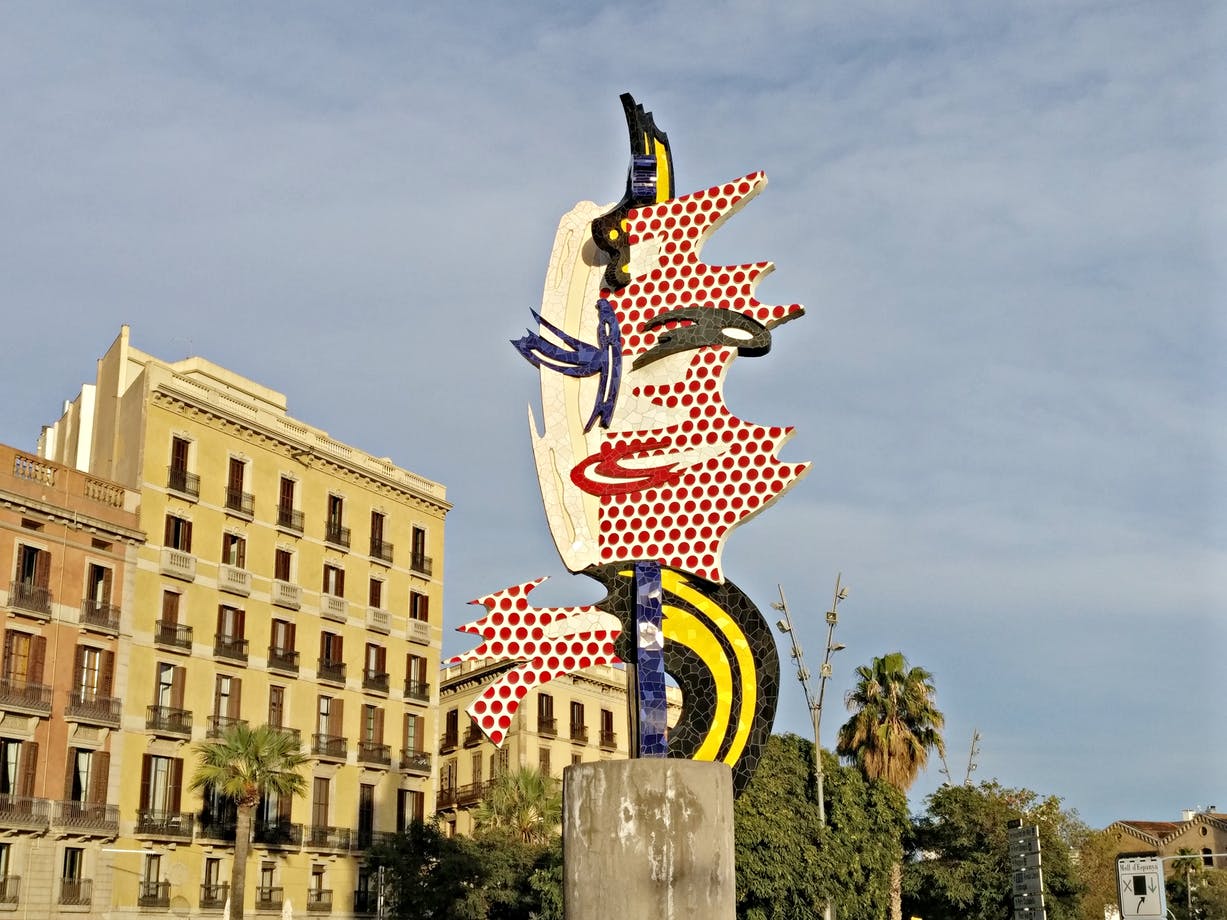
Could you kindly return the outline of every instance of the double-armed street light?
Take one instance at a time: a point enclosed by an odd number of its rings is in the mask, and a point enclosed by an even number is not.
[[[777,622],[777,628],[789,636],[792,648],[791,654],[797,665],[797,677],[802,686],[811,717],[814,735],[814,762],[819,820],[820,826],[825,826],[824,773],[821,755],[820,725],[826,682],[832,675],[831,657],[833,653],[845,649],[844,645],[833,642],[833,631],[838,622],[838,604],[848,596],[848,587],[841,584],[841,572],[836,579],[833,602],[826,614],[828,629],[824,656],[820,671],[818,694],[816,700],[812,695],[810,685],[811,675],[804,662],[802,648],[797,638],[782,585],[778,585],[780,600],[772,604],[773,608],[783,613],[783,618]],[[823,915],[826,920],[831,919],[831,906],[829,901],[825,904]]]

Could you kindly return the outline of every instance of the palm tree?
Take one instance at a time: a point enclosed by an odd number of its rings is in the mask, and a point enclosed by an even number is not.
[[[504,769],[496,773],[474,815],[474,821],[478,830],[496,830],[505,832],[525,843],[540,844],[548,842],[558,831],[562,813],[561,791],[557,780],[532,767],[523,767],[515,769]]]
[[[836,749],[839,754],[852,760],[869,780],[881,780],[905,794],[925,765],[931,748],[944,756],[944,745],[941,733],[945,718],[934,704],[935,690],[931,673],[919,667],[909,668],[903,653],[894,652],[873,660],[871,665],[857,667],[857,686],[846,694],[845,703],[853,715],[839,730]],[[896,861],[891,874],[891,919],[901,920],[901,865]]]
[[[240,721],[228,726],[218,739],[201,742],[196,745],[198,764],[190,784],[193,790],[211,788],[236,805],[236,831],[230,887],[230,920],[243,920],[246,865],[251,841],[252,819],[257,806],[265,795],[270,793],[280,796],[297,796],[305,793],[308,784],[298,770],[310,760],[299,749],[299,742],[292,733],[265,725],[252,729]]]

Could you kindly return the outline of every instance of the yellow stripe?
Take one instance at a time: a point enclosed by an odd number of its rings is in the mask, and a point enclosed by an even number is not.
[[[716,707],[710,730],[691,759],[699,761],[713,761],[718,755],[720,745],[728,730],[732,699],[730,690],[732,678],[728,659],[722,648],[705,624],[686,610],[672,605],[664,605],[663,629],[666,641],[681,644],[696,652],[712,674],[717,688]]]
[[[740,757],[751,732],[756,704],[756,671],[752,654],[745,636],[729,614],[705,596],[691,587],[684,576],[670,570],[661,570],[662,585],[665,589],[703,613],[727,639],[734,652],[741,675],[742,704],[738,716],[736,733],[724,761],[733,766]],[[731,681],[722,687],[717,679],[718,701],[722,695],[721,691],[726,691],[731,701]]]
[[[669,162],[667,148],[657,140],[653,139],[654,148],[657,166],[657,189],[656,202],[659,203],[668,200],[673,197],[672,178],[669,173]]]

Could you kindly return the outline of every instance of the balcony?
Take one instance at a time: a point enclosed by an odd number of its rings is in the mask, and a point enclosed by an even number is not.
[[[279,506],[277,523],[278,527],[296,534],[301,535],[304,530],[304,521],[303,512],[286,506]]]
[[[138,813],[135,835],[167,840],[192,840],[195,816],[189,813],[178,813],[141,809]]]
[[[367,609],[366,622],[366,626],[370,631],[385,634],[391,633],[391,617],[388,611],[373,607]]]
[[[282,849],[292,849],[296,850],[301,847],[303,839],[303,825],[283,819],[277,819],[266,821],[257,820],[254,825],[253,842],[264,847]]]
[[[165,909],[170,907],[170,881],[159,881],[141,880],[139,884],[137,902],[138,907],[148,907]]]
[[[348,750],[346,737],[323,734],[312,734],[312,754],[323,759],[331,759],[344,761],[347,757]]]
[[[373,671],[368,670],[363,672],[362,685],[364,689],[375,692],[385,694],[389,693],[390,677],[387,672]]]
[[[442,736],[440,740],[440,745],[439,749],[440,753],[448,753],[455,750],[458,746],[458,731],[447,731]]]
[[[350,528],[343,526],[336,522],[328,521],[325,527],[325,542],[329,543],[342,548],[348,549],[351,544],[351,533]]]
[[[384,540],[378,540],[372,538],[370,544],[370,555],[373,560],[391,565],[393,559],[393,544]]]
[[[253,516],[254,508],[254,496],[241,490],[241,489],[228,486],[226,490],[225,505],[226,510],[249,519]]]
[[[270,725],[270,727],[275,729],[283,734],[288,735],[293,739],[296,747],[301,747],[301,733],[299,729],[280,725]]]
[[[49,588],[20,580],[15,580],[10,584],[9,599],[8,604],[10,608],[42,618],[48,618],[51,612],[52,596]]]
[[[600,747],[604,750],[612,751],[617,749],[617,737],[615,732],[611,730],[603,730],[600,732],[599,743]]]
[[[358,758],[359,763],[388,767],[391,763],[391,750],[389,745],[379,743],[371,741],[358,741]]]
[[[313,889],[308,889],[307,896],[307,908],[308,912],[317,912],[330,913],[332,910],[332,891],[329,889]]]
[[[360,827],[353,836],[351,844],[351,852],[361,852],[386,843],[390,843],[397,835],[391,832],[377,832],[370,828],[364,828]]]
[[[440,790],[437,804],[441,807],[452,805],[462,807],[474,805],[482,799],[489,785],[483,782],[478,782],[442,789]]]
[[[252,589],[252,575],[250,571],[237,566],[221,563],[218,567],[218,588],[223,591],[245,597],[250,596]]]
[[[348,828],[319,825],[310,825],[307,829],[305,844],[308,849],[323,850],[336,850],[348,852],[351,848],[353,840],[353,830]]]
[[[585,725],[571,725],[569,737],[572,742],[580,744],[588,744],[589,740],[589,728]]]
[[[433,559],[423,553],[412,553],[410,560],[410,569],[414,572],[427,577],[431,577],[433,572]]]
[[[117,805],[113,805],[75,801],[61,801],[55,803],[52,825],[66,833],[87,836],[116,836],[119,828],[119,810]]]
[[[231,727],[237,725],[248,726],[247,720],[224,716],[214,715],[208,717],[206,728],[206,738],[219,738]]]
[[[370,889],[364,890],[360,889],[353,892],[353,905],[352,912],[355,914],[373,914],[377,912],[378,908],[378,894],[377,890]]]
[[[426,776],[430,775],[432,763],[431,756],[428,752],[417,750],[406,750],[401,750],[400,759],[400,769],[404,772],[416,775]]]
[[[168,467],[167,488],[193,501],[199,498],[200,488],[200,479],[198,475],[176,467]]]
[[[20,886],[21,876],[5,875],[7,876],[0,876],[0,904],[17,904],[20,894]]]
[[[199,906],[203,909],[223,909],[229,898],[229,883],[221,883],[209,884],[201,884]]]
[[[196,827],[196,840],[201,841],[217,841],[225,843],[233,843],[236,838],[236,819],[233,815],[222,816],[202,813]]]
[[[431,631],[429,623],[425,621],[410,619],[407,623],[407,637],[409,641],[424,645],[430,645],[431,641]]]
[[[257,887],[254,906],[257,911],[264,911],[281,910],[284,902],[283,887]]]
[[[146,729],[156,734],[190,739],[192,728],[193,713],[187,710],[166,706],[151,705],[147,707]]]
[[[160,563],[160,569],[163,574],[187,581],[195,581],[197,562],[195,556],[187,552],[164,546],[161,550]]]
[[[60,880],[60,890],[58,904],[69,906],[90,906],[92,898],[92,880],[79,878],[65,878]]]
[[[411,679],[407,679],[404,688],[404,694],[405,698],[424,703],[429,703],[430,699],[430,684],[422,681]]]
[[[470,724],[465,731],[463,743],[465,748],[473,747],[479,745],[485,736],[480,727],[475,724]]]
[[[0,678],[0,710],[44,716],[50,714],[52,698],[51,686],[6,678]]]
[[[273,604],[285,608],[296,610],[301,609],[302,589],[299,585],[286,581],[276,579],[272,581],[271,592],[271,600]]]
[[[26,830],[45,831],[49,823],[48,819],[50,802],[46,799],[0,794],[0,828],[15,830]]]
[[[340,684],[344,685],[346,678],[346,666],[344,662],[321,658],[317,662],[317,680]]]
[[[274,670],[295,674],[299,673],[299,654],[296,650],[279,648],[270,646],[268,650],[268,668]]]
[[[82,603],[79,621],[81,625],[96,630],[112,634],[118,633],[120,622],[120,608],[114,605],[86,598]]]
[[[346,622],[348,615],[347,603],[344,598],[329,594],[321,594],[320,612],[322,617],[339,622]]]
[[[238,662],[244,663],[248,662],[248,640],[244,638],[219,634],[215,635],[214,656]]]
[[[538,734],[551,737],[556,737],[558,733],[557,728],[557,719],[553,717],[539,716],[537,720],[537,730]]]
[[[155,623],[154,640],[155,644],[184,652],[191,652],[193,641],[193,627],[160,620]]]

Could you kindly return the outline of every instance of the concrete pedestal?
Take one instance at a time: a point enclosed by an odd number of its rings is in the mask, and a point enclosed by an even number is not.
[[[735,920],[735,881],[732,776],[726,764],[664,758],[584,763],[564,770],[564,814],[565,913],[567,920]]]

